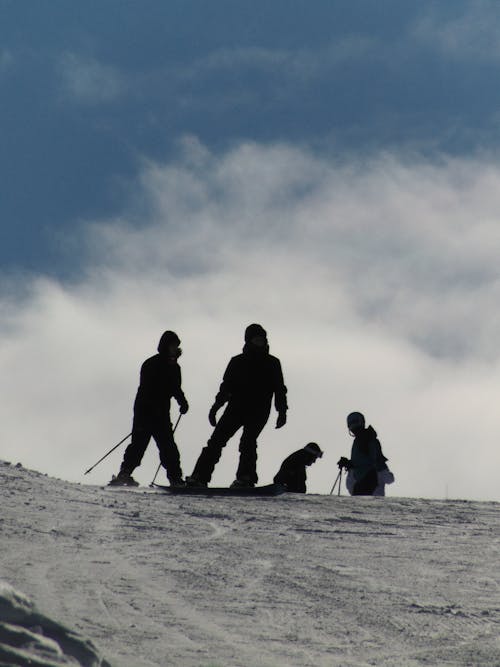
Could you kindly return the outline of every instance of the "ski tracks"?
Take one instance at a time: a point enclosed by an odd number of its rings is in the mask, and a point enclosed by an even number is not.
[[[366,499],[289,495],[268,499],[175,498],[146,491],[117,492],[51,480],[31,472],[10,470],[2,489],[2,577],[33,599],[44,613],[64,622],[95,641],[113,664],[122,667],[317,667],[378,665],[382,667],[464,666],[499,667],[500,575],[497,567],[500,543],[498,505],[406,499]]]
[[[255,666],[273,667],[262,655],[262,649],[249,644],[238,628],[238,632],[232,632],[226,621],[227,605],[221,594],[227,595],[227,580],[217,564],[225,561],[217,558],[218,550],[228,548],[224,539],[234,528],[234,523],[227,514],[206,507],[207,503],[196,499],[193,503],[158,497],[151,504],[151,500],[134,500],[135,510],[119,511],[113,531],[116,544],[116,552],[113,562],[115,583],[118,578],[128,590],[116,590],[116,584],[106,586],[103,597],[109,613],[120,616],[124,627],[117,631],[119,642],[131,649],[130,637],[135,637],[135,626],[140,627],[142,618],[147,617],[151,635],[147,643],[141,638],[141,654],[144,662],[136,663],[135,667],[152,664],[193,666],[220,664],[241,667]],[[169,526],[169,517],[177,517],[180,512],[184,522]],[[264,560],[256,564],[256,570],[269,569],[270,564]],[[238,567],[241,578],[251,574],[245,566],[244,575]],[[123,599],[130,599],[128,606],[124,608]],[[235,597],[242,593],[235,586]],[[167,654],[160,648],[168,644]],[[213,645],[217,645],[217,654],[213,655]]]

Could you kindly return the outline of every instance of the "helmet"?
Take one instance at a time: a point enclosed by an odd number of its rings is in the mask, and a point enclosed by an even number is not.
[[[320,448],[317,443],[311,442],[302,448],[306,451],[306,452],[313,455],[317,458],[321,458],[323,454],[322,450]]]
[[[349,430],[354,433],[355,432],[365,428],[365,418],[363,414],[359,412],[351,412],[347,417],[347,426]]]

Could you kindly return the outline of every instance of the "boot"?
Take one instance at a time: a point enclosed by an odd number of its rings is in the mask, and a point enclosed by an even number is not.
[[[173,479],[169,479],[170,486],[173,487],[184,487],[186,486],[186,482],[181,478],[171,478]]]
[[[200,480],[195,476],[187,476],[185,480],[185,482],[186,486],[196,488],[206,488],[207,486],[207,482],[204,482]]]
[[[139,483],[132,477],[131,473],[125,470],[120,470],[117,476],[113,476],[111,480],[108,485],[111,486],[139,486]]]
[[[247,478],[240,478],[242,479],[237,479],[233,481],[233,482],[230,486],[230,488],[251,488],[255,487],[255,483],[251,481]]]

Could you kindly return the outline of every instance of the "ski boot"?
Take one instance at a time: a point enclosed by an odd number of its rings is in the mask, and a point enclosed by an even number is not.
[[[113,475],[111,480],[108,484],[108,486],[129,486],[136,487],[140,484],[133,478],[129,472],[125,471],[120,471],[117,476]]]
[[[193,476],[187,476],[185,480],[185,485],[189,487],[198,488],[205,488],[208,486],[207,482],[204,482],[198,479],[197,477]]]
[[[181,478],[172,478],[174,479],[169,479],[170,488],[171,487],[184,487],[186,486],[186,482]]]
[[[255,483],[249,480],[251,479],[247,478],[240,478],[242,479],[238,479],[234,480],[230,486],[230,488],[253,488],[255,487]]]

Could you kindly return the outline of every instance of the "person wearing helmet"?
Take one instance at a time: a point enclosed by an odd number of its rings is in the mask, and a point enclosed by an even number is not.
[[[342,457],[338,464],[348,469],[346,484],[350,495],[385,495],[385,484],[394,482],[394,478],[386,464],[387,459],[383,454],[376,432],[372,426],[365,427],[365,416],[359,412],[352,412],[347,417],[347,425],[349,432],[354,438],[350,460]]]
[[[221,385],[209,414],[209,422],[215,428],[197,461],[191,476],[185,479],[189,486],[207,486],[224,447],[240,428],[243,428],[239,446],[239,463],[233,487],[254,487],[258,480],[256,468],[257,462],[257,440],[269,418],[273,397],[278,416],[275,428],[280,428],[286,423],[287,403],[286,392],[280,360],[270,354],[266,331],[258,324],[251,324],[246,328],[244,338],[245,342],[242,354],[232,357],[225,371]],[[217,411],[226,404],[225,410],[217,421]]]
[[[306,493],[306,478],[307,480],[306,468],[322,457],[323,453],[318,444],[311,442],[302,448],[289,455],[283,462],[278,472],[274,478],[273,483],[285,486],[288,492],[302,493]]]
[[[179,451],[175,442],[170,417],[170,404],[172,396],[178,402],[180,414],[185,414],[189,407],[181,386],[181,370],[177,360],[182,352],[180,348],[180,339],[174,331],[165,331],[160,338],[157,354],[149,358],[142,364],[140,372],[140,381],[134,404],[134,409],[131,444],[126,448],[120,470],[116,478],[112,480],[111,485],[137,485],[132,476],[134,469],[139,466],[151,438],[155,440],[159,450],[160,461],[172,486],[183,485]]]

